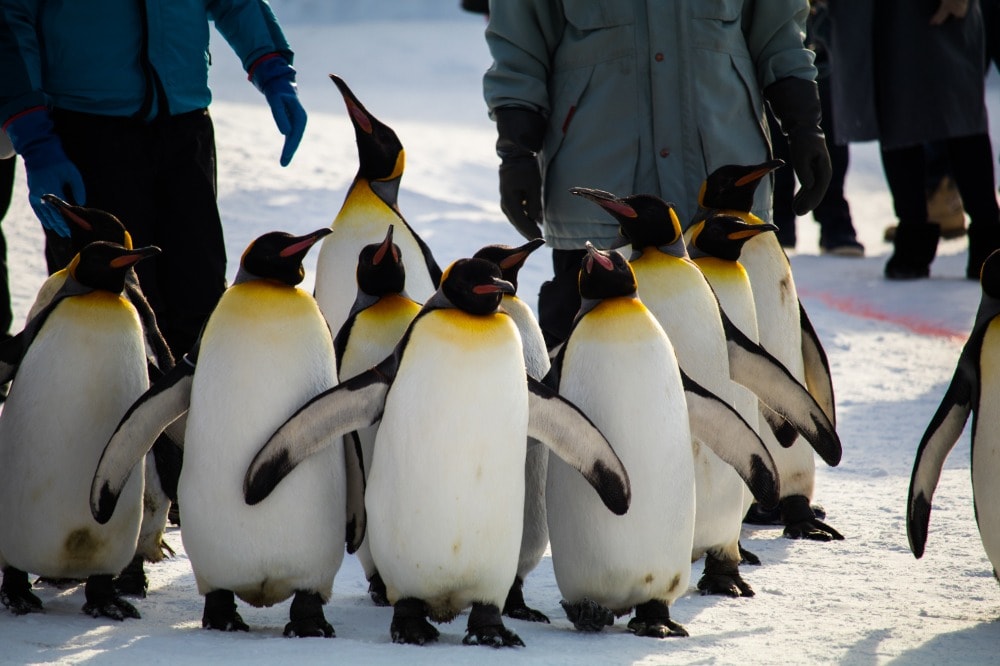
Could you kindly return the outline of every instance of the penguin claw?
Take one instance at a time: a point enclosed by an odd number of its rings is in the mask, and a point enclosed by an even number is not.
[[[738,573],[735,574],[704,574],[697,584],[697,588],[701,591],[702,595],[718,594],[727,595],[733,597],[752,597],[756,595],[750,585],[744,581]]]
[[[560,602],[566,613],[568,618],[577,630],[587,632],[601,632],[605,626],[612,626],[614,621],[614,614],[608,609],[589,599],[585,599],[579,602],[571,604],[565,601]]]
[[[537,610],[524,605],[520,607],[504,607],[503,614],[511,618],[525,621],[541,623],[550,623],[550,619],[544,614]]]
[[[739,564],[744,564],[756,566],[761,564],[760,558],[752,552],[745,549],[740,543],[739,548],[739,552],[741,559]]]
[[[803,539],[826,542],[833,540],[844,540],[843,535],[830,526],[816,518],[811,519],[786,525],[783,533],[784,537],[791,539]]]
[[[148,586],[148,580],[144,571],[143,560],[142,556],[137,556],[113,581],[115,591],[120,595],[144,598],[147,596]]]
[[[118,621],[122,621],[126,618],[140,619],[141,617],[137,609],[128,602],[119,597],[115,597],[103,603],[94,603],[88,602],[82,607],[82,611],[94,618],[105,617]]]
[[[291,621],[286,624],[284,630],[283,635],[287,637],[309,637],[332,638],[336,636],[334,628],[325,620],[312,619],[304,620]]]
[[[44,608],[40,599],[29,591],[22,592],[17,594],[10,593],[6,590],[0,590],[0,601],[13,615],[25,615],[31,613],[40,613],[44,612]]]
[[[470,630],[463,639],[463,644],[468,645],[481,645],[495,648],[508,647],[524,647],[525,645],[519,636],[502,625],[498,626],[489,626],[477,628],[476,630]]]
[[[425,619],[417,617],[406,617],[402,618],[394,617],[391,623],[390,632],[393,643],[422,645],[437,641],[439,637],[439,631]]]
[[[628,622],[627,628],[636,636],[657,638],[680,637],[687,637],[690,635],[683,626],[670,620],[647,621],[639,618],[634,618]]]

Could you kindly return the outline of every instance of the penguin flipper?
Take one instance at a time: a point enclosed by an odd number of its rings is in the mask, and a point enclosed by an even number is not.
[[[607,507],[615,514],[622,515],[627,512],[631,498],[630,481],[626,470],[606,438],[581,410],[547,386],[527,376],[529,401],[528,437],[533,437],[550,447],[552,451],[568,464],[579,471],[596,490]]]
[[[697,383],[681,370],[681,375],[687,401],[692,436],[709,447],[717,456],[735,469],[760,504],[765,507],[777,506],[780,496],[779,479],[777,467],[770,453],[756,431],[727,403]]]
[[[254,505],[265,499],[283,479],[302,461],[333,443],[335,439],[351,432],[371,426],[381,418],[387,393],[395,374],[394,357],[390,357],[379,365],[315,396],[280,426],[257,453],[247,471],[244,480],[244,494],[247,504]]]
[[[156,440],[168,425],[180,418],[188,410],[195,366],[185,359],[150,387],[126,412],[102,453],[92,483],[90,497],[91,513],[100,524],[106,523],[113,514],[120,494],[134,467],[153,446]]]
[[[836,424],[834,393],[830,368],[828,360],[821,342],[800,300],[799,304],[802,353],[804,362],[806,387],[820,405],[831,423]]]
[[[366,529],[366,514],[364,506],[365,478],[363,456],[360,439],[356,430],[345,436],[344,442],[347,500],[346,533],[345,538],[347,552],[353,554],[359,549],[364,537]]]
[[[0,384],[10,381],[14,376],[23,357],[25,349],[24,344],[24,334],[21,332],[0,343]]]
[[[960,359],[959,365],[939,406],[921,439],[915,458],[907,500],[907,536],[911,551],[917,559],[922,557],[927,539],[932,497],[939,481],[944,462],[960,436],[971,413],[977,381],[973,371],[966,368]]]
[[[779,360],[739,330],[723,313],[722,318],[727,340],[730,374],[733,380],[747,387],[769,408],[783,419],[807,440],[819,456],[830,466],[837,466],[842,456],[842,446],[833,424],[822,406]],[[784,426],[765,411],[765,416],[781,442],[795,441],[779,434],[779,429]]]
[[[152,351],[156,367],[162,372],[168,372],[174,365],[175,361],[173,355],[158,326],[155,315],[141,289],[133,268],[126,276],[124,293],[139,315],[146,341]]]

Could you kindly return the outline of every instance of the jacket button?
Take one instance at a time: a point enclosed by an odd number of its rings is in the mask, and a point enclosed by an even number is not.
[[[657,62],[661,62],[665,59],[663,53],[656,53],[654,57],[654,58]]]
[[[670,155],[670,151],[668,148],[664,148],[660,150],[660,156],[665,158],[669,156]]]

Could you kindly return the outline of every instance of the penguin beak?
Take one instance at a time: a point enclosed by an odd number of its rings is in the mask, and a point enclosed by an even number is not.
[[[299,254],[303,254],[321,239],[332,232],[332,228],[326,227],[315,231],[307,235],[291,238],[292,242],[279,252],[279,256],[283,258],[291,257]]]
[[[472,292],[479,295],[486,294],[490,294],[499,292],[512,295],[516,293],[516,289],[512,283],[499,277],[493,277],[490,283],[476,285],[472,288]]]
[[[730,232],[727,236],[734,240],[739,240],[745,238],[752,238],[762,233],[776,231],[779,229],[776,225],[769,223],[749,225],[741,229]]]
[[[397,248],[393,243],[393,239],[394,225],[389,225],[386,236],[372,259],[374,265],[379,265],[388,253],[391,253],[394,263],[399,263],[399,256]]]
[[[329,74],[331,80],[336,84],[342,95],[346,105],[349,114],[357,127],[367,134],[372,134],[374,130],[373,124],[369,115],[365,109],[357,99],[344,80],[334,74]]]
[[[110,267],[116,269],[124,268],[135,264],[144,259],[161,254],[161,248],[154,246],[147,246],[141,248],[131,249],[108,262]]]
[[[93,230],[92,225],[77,214],[72,205],[53,194],[47,193],[42,196],[42,200],[56,208],[66,220],[89,232]]]
[[[735,186],[740,187],[756,182],[771,172],[785,164],[783,160],[775,159],[758,165],[755,169],[746,175],[740,178],[735,182]]]
[[[629,218],[634,218],[638,217],[637,211],[632,207],[613,194],[605,191],[595,189],[574,187],[570,189],[570,193],[583,197],[597,204],[614,215]]]
[[[595,262],[601,266],[605,270],[609,271],[613,270],[613,263],[606,253],[599,250],[588,240],[586,244],[587,255],[585,259],[585,270],[589,273],[593,272]]]
[[[500,262],[501,271],[506,271],[523,264],[531,253],[546,243],[543,238],[538,238],[532,240],[525,244],[512,250],[511,253]]]

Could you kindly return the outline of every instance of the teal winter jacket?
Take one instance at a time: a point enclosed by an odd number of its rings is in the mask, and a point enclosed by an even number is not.
[[[599,188],[620,195],[652,193],[674,203],[685,226],[696,211],[698,192],[707,173],[724,164],[763,163],[771,154],[761,90],[785,76],[815,80],[814,54],[802,44],[809,7],[807,0],[498,0],[492,3],[486,36],[494,61],[484,78],[484,93],[490,112],[509,105],[539,111],[549,122],[540,156],[544,182],[544,226],[547,243],[557,249],[581,249],[586,239],[607,247],[617,236],[617,224],[592,204],[567,192],[573,186]],[[754,213],[770,220],[771,183],[765,181],[757,191]]]
[[[100,115],[150,117],[159,111],[174,115],[207,107],[211,100],[208,84],[209,51],[209,24],[211,20],[240,58],[246,71],[260,56],[278,51],[291,63],[292,54],[268,3],[262,0],[3,0],[0,4],[0,124],[23,110],[41,105]]]

